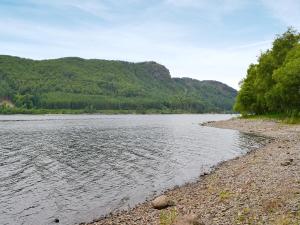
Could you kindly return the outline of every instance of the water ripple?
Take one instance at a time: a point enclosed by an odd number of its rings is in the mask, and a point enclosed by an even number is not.
[[[203,121],[227,119],[229,115],[133,115],[114,116],[86,115],[59,115],[25,116],[0,116],[0,168],[1,172],[0,183],[0,223],[9,225],[20,224],[32,225],[39,224],[53,224],[54,218],[59,218],[62,224],[71,224],[89,221],[113,210],[127,208],[170,187],[197,179],[200,174],[220,162],[243,154],[262,145],[266,138],[253,136],[230,130],[225,130],[198,126]]]

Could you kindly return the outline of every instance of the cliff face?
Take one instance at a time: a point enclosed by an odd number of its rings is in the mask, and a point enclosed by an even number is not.
[[[141,67],[145,75],[146,74],[151,76],[155,79],[168,81],[169,80],[170,82],[171,78],[170,73],[168,69],[164,66],[155,62],[149,61],[151,62],[144,62],[136,64],[136,65]]]

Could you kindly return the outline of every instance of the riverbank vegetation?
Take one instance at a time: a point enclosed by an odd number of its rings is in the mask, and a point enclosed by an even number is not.
[[[237,92],[232,88],[222,83],[215,81],[200,81],[188,78],[171,78],[169,70],[162,65],[152,62],[134,63],[92,59],[88,60],[74,57],[48,60],[34,60],[8,56],[0,56],[0,113],[9,113],[86,113],[108,112],[117,113],[123,112],[146,113],[194,113],[217,112],[231,112]],[[3,104],[4,101],[11,104]]]
[[[271,49],[261,53],[256,64],[251,64],[248,69],[246,78],[241,81],[241,88],[238,94],[234,109],[247,117],[266,117],[285,121],[289,123],[299,123],[300,119],[300,42],[299,44],[300,34],[291,28],[289,28],[285,33],[277,37],[274,41]]]
[[[153,109],[121,110],[99,110],[86,108],[84,109],[40,109],[34,108],[28,109],[23,107],[19,108],[15,107],[11,108],[12,107],[0,107],[0,114],[8,115],[15,114],[32,114],[36,115],[41,114],[105,114],[109,115],[118,114],[179,114],[194,113],[192,112],[191,112],[179,109],[174,110],[170,109],[162,109],[164,110],[157,109]]]
[[[269,120],[273,120],[279,122],[281,122],[287,124],[300,124],[300,117],[299,115],[289,114],[282,113],[280,114],[274,114],[256,115],[247,115],[245,114],[241,116],[242,118],[249,119],[256,119]]]

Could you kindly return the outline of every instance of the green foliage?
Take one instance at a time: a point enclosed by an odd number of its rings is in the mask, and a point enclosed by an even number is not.
[[[243,115],[242,118],[251,119],[259,119],[268,120],[272,120],[288,124],[300,124],[300,112],[294,111],[290,114],[282,113],[269,113],[262,115]]]
[[[300,113],[300,46],[299,42],[300,38],[300,34],[290,28],[285,33],[275,39],[272,49],[262,53],[258,60],[258,63],[250,66],[247,72],[247,76],[241,83],[241,89],[238,94],[234,109],[244,114],[284,114],[290,116]]]
[[[173,208],[169,211],[163,211],[161,212],[159,217],[160,223],[160,225],[170,225],[174,222],[178,215],[176,208]]]
[[[224,201],[230,198],[232,194],[232,193],[227,190],[223,190],[225,191],[221,191],[219,194],[220,201]]]
[[[17,111],[21,113],[34,113],[41,109],[45,109],[49,112],[58,112],[71,110],[89,113],[110,110],[125,112],[133,111],[140,113],[148,113],[149,111],[170,113],[173,112],[190,112],[194,113],[213,112],[230,112],[232,108],[236,94],[235,90],[221,83],[213,81],[201,81],[185,78],[171,78],[169,71],[163,66],[154,62],[134,63],[115,61],[97,60],[95,59],[87,60],[79,58],[66,58],[50,60],[40,60],[40,61],[8,56],[0,56],[0,98],[9,98],[18,108],[10,111]]]
[[[0,96],[5,97],[10,96],[12,93],[12,91],[10,87],[6,81],[4,79],[2,82],[1,80],[0,87]]]

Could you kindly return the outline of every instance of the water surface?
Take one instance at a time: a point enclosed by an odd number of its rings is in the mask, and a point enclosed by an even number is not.
[[[100,115],[54,115],[34,116],[18,115],[16,116],[0,116],[0,224],[5,225],[26,224],[24,225],[53,224],[54,218],[60,218],[60,224],[72,224],[89,221],[114,210],[130,207],[168,188],[198,179],[199,175],[221,161],[231,159],[259,146],[264,138],[247,135],[236,131],[199,126],[204,121],[229,119],[231,115],[114,115],[110,116]]]

